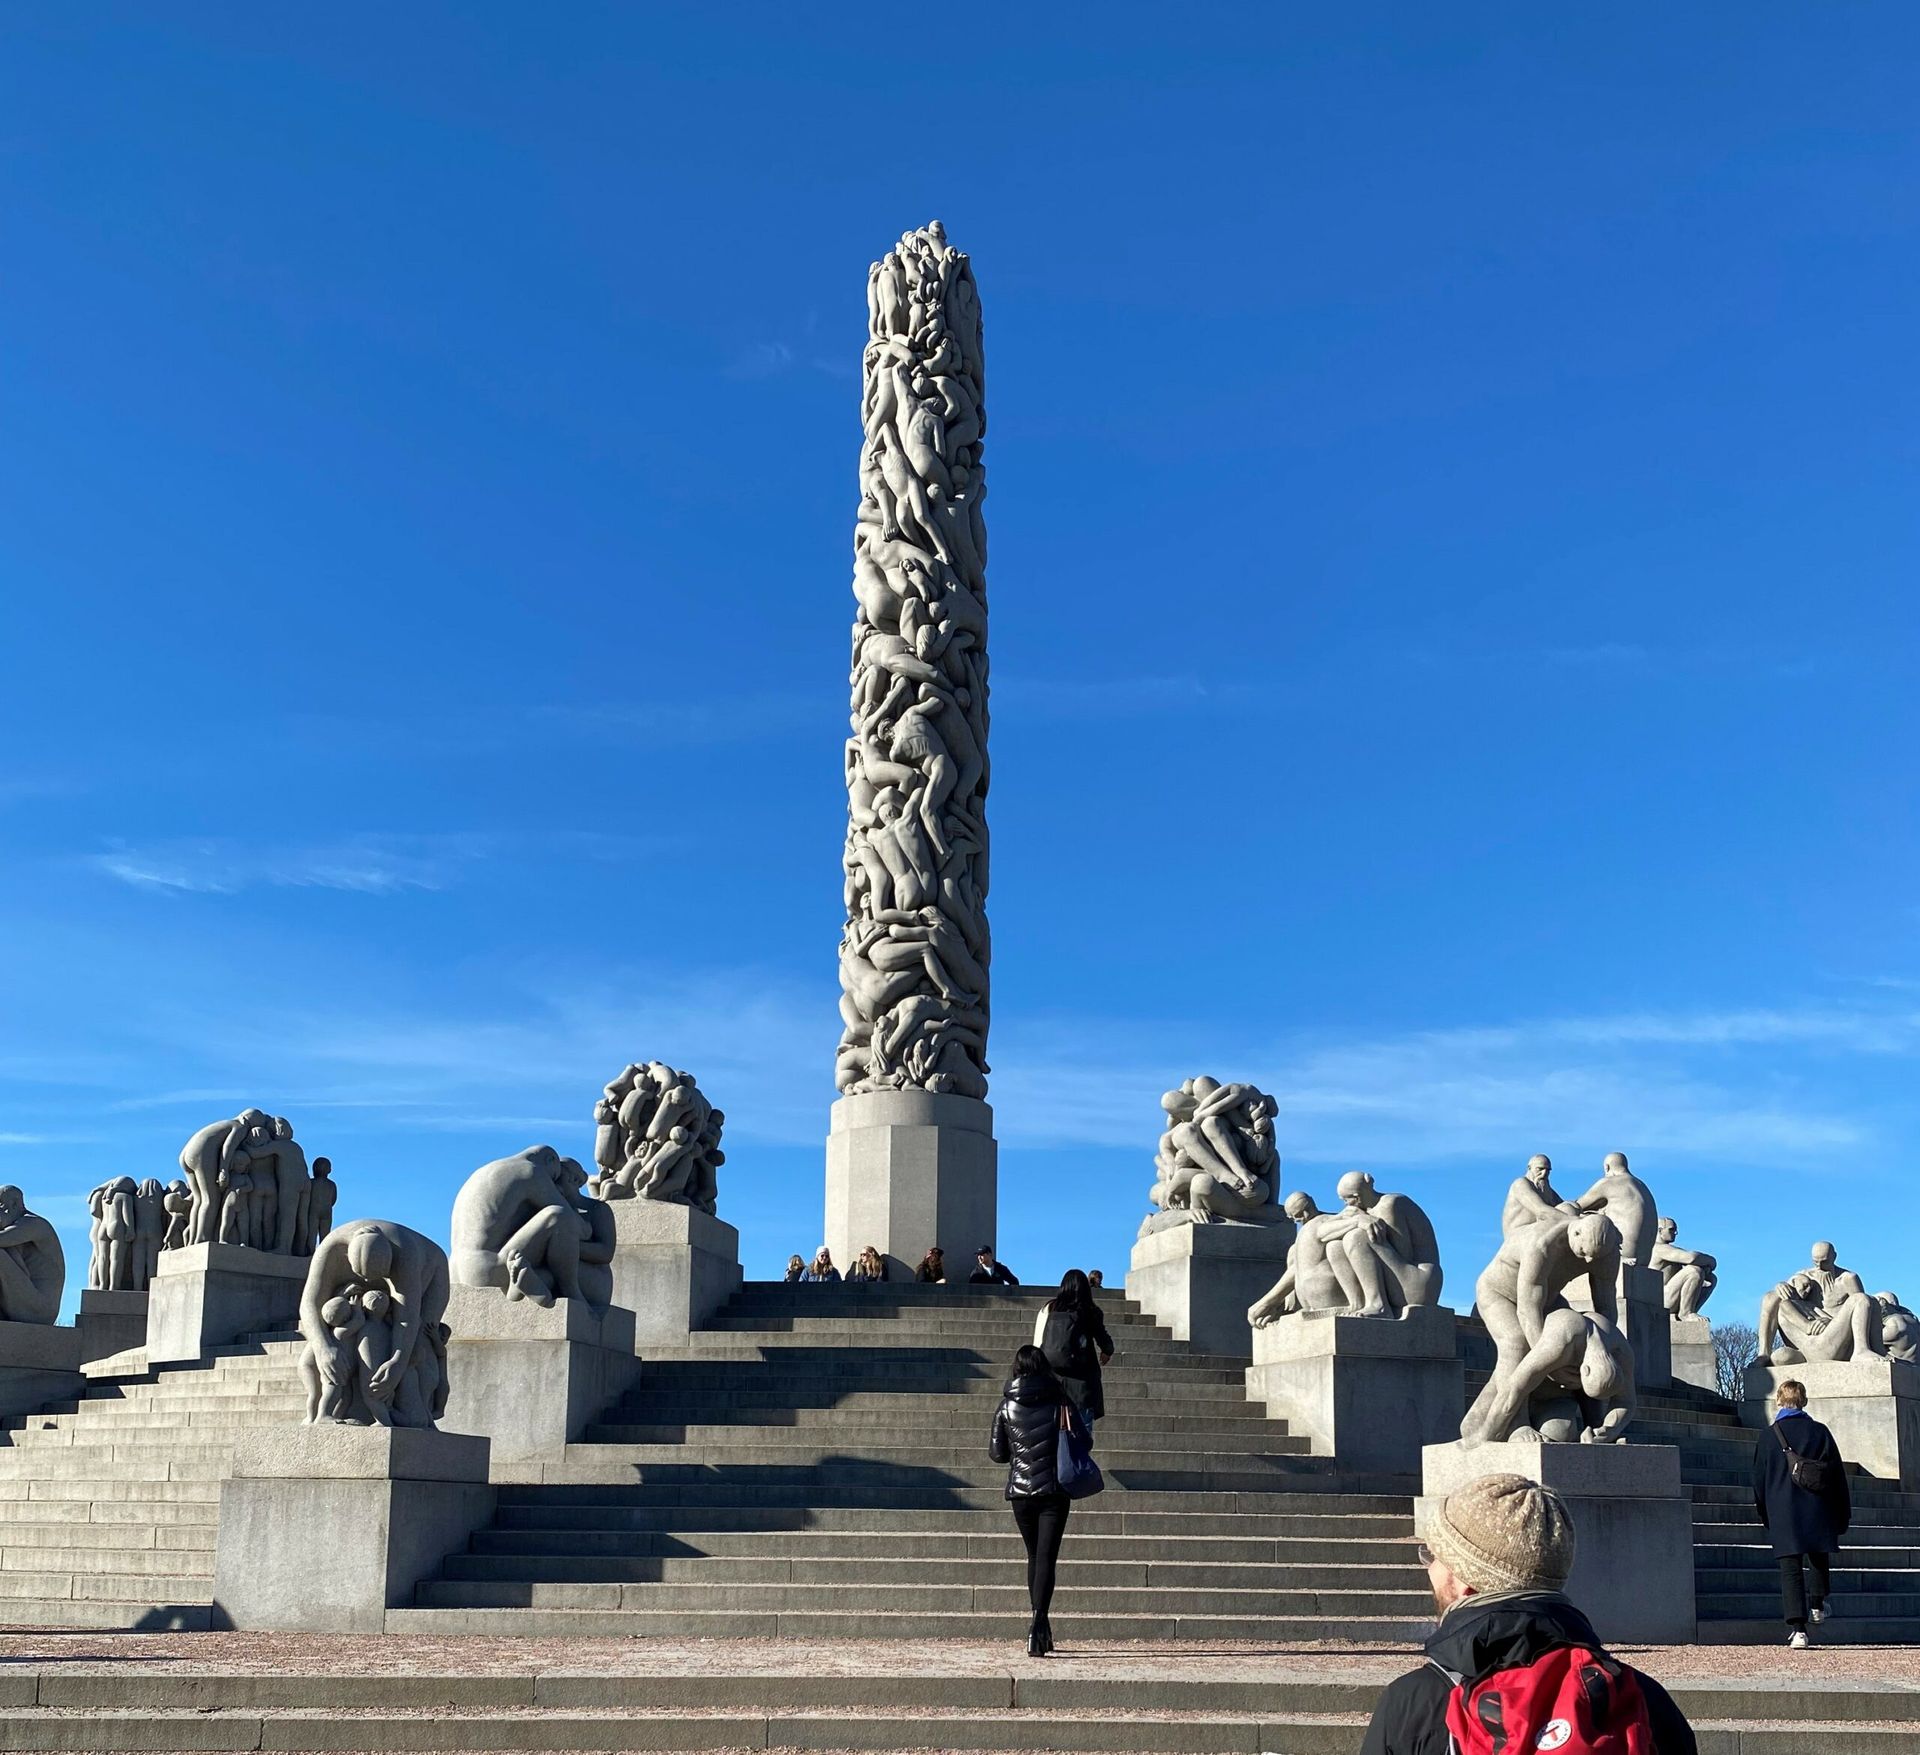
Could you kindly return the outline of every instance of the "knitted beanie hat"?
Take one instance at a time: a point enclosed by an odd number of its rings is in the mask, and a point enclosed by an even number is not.
[[[1559,1590],[1564,1586],[1575,1559],[1575,1534],[1571,1515],[1559,1494],[1518,1474],[1502,1473],[1473,1479],[1448,1496],[1432,1511],[1426,1545],[1464,1584],[1481,1593],[1508,1590]]]

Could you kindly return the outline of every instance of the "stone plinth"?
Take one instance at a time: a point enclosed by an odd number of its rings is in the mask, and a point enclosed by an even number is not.
[[[1320,1312],[1289,1315],[1252,1332],[1253,1363],[1247,1370],[1248,1395],[1311,1442],[1313,1454],[1333,1457],[1355,1470],[1416,1475],[1421,1472],[1423,1447],[1457,1438],[1465,1406],[1463,1368],[1456,1354],[1456,1314],[1446,1307],[1413,1307],[1394,1320]]]
[[[1811,1362],[1788,1366],[1753,1365],[1744,1373],[1741,1423],[1758,1429],[1770,1425],[1775,1409],[1778,1383],[1793,1378],[1806,1386],[1809,1415],[1829,1427],[1844,1459],[1873,1476],[1911,1488],[1920,1486],[1920,1367],[1877,1355],[1839,1363]]]
[[[581,1300],[563,1299],[546,1308],[527,1300],[510,1301],[501,1289],[453,1285],[445,1317],[449,1330],[449,1399],[441,1423],[444,1431],[482,1435],[491,1442],[494,1469],[560,1450],[632,1386],[639,1374],[633,1311],[615,1306],[598,1316]]]
[[[996,1241],[997,1153],[991,1106],[978,1099],[909,1090],[890,1090],[843,1097],[832,1104],[827,1146],[825,1240],[836,1264],[843,1269],[865,1248],[872,1245],[887,1261],[890,1278],[910,1280],[929,1248],[939,1244],[952,1270],[967,1264],[980,1243]]]
[[[1719,1393],[1718,1371],[1709,1319],[1696,1316],[1688,1318],[1670,1318],[1669,1330],[1672,1376],[1675,1381]]]
[[[1174,1225],[1141,1238],[1133,1247],[1125,1292],[1181,1339],[1204,1352],[1250,1358],[1253,1334],[1246,1311],[1282,1277],[1294,1232],[1290,1221],[1264,1227],[1216,1222]]]
[[[146,1291],[110,1291],[89,1289],[82,1292],[77,1322],[83,1364],[134,1349],[142,1348],[146,1345],[149,1297]]]
[[[1673,1379],[1669,1331],[1671,1318],[1664,1304],[1664,1280],[1657,1269],[1624,1263],[1620,1266],[1617,1293],[1620,1328],[1634,1351],[1636,1387],[1641,1390],[1659,1390],[1669,1388]],[[1592,1304],[1584,1277],[1565,1288],[1566,1301],[1576,1309],[1591,1310]]]
[[[1554,1489],[1568,1504],[1576,1529],[1576,1561],[1565,1591],[1607,1642],[1690,1644],[1696,1635],[1691,1501],[1682,1485],[1678,1447],[1662,1445],[1509,1442],[1463,1448],[1458,1442],[1426,1447],[1423,1453],[1421,1497],[1415,1501],[1416,1533],[1426,1535],[1434,1504],[1471,1479],[1502,1473],[1519,1474]]]
[[[309,1260],[231,1244],[207,1243],[162,1252],[148,1294],[147,1356],[151,1364],[199,1359],[212,1347],[229,1344],[250,1333],[296,1325]]]
[[[615,1231],[613,1306],[627,1313],[633,1324],[631,1345],[640,1349],[682,1341],[729,1299],[742,1282],[736,1228],[685,1204],[630,1198],[610,1202]]]
[[[215,1563],[214,1625],[244,1630],[374,1633],[382,1632],[387,1608],[410,1604],[415,1587],[493,1515],[494,1492],[487,1484],[489,1446],[483,1437],[412,1429],[318,1425],[277,1428],[244,1436],[236,1449],[232,1476],[222,1486]]]
[[[77,1396],[85,1385],[81,1372],[81,1336],[78,1328],[36,1323],[0,1321],[0,1417],[29,1414]]]

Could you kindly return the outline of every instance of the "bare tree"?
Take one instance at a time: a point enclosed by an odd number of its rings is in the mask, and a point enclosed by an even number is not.
[[[1719,1394],[1736,1402],[1743,1397],[1743,1373],[1758,1357],[1758,1336],[1754,1325],[1742,1322],[1730,1322],[1712,1327],[1711,1335]]]

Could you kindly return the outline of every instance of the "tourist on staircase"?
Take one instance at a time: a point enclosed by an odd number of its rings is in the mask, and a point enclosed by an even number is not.
[[[1851,1520],[1850,1490],[1841,1453],[1829,1430],[1806,1413],[1806,1390],[1798,1380],[1787,1379],[1777,1386],[1777,1411],[1768,1437],[1755,1446],[1753,1486],[1756,1512],[1767,1533],[1781,1571],[1783,1606],[1790,1648],[1800,1649],[1809,1645],[1808,1625],[1818,1626],[1827,1618],[1831,1555],[1836,1552]],[[1812,1572],[1810,1598],[1806,1572]]]
[[[806,1271],[806,1280],[811,1283],[839,1283],[842,1276],[832,1260],[828,1247],[823,1243]]]
[[[1020,1282],[1010,1269],[996,1259],[992,1244],[980,1245],[976,1253],[975,1265],[969,1276],[969,1284],[1002,1284],[1016,1287]]]
[[[1101,1368],[1112,1360],[1114,1347],[1086,1274],[1077,1268],[1064,1274],[1059,1293],[1042,1310],[1035,1327],[1035,1342],[1058,1375],[1069,1401],[1089,1425],[1105,1415]]]
[[[937,1245],[928,1250],[915,1272],[915,1282],[923,1284],[947,1284],[943,1250]]]
[[[806,1259],[797,1253],[790,1256],[784,1275],[785,1283],[797,1283],[805,1280],[807,1268]]]
[[[874,1246],[869,1245],[858,1255],[848,1271],[846,1278],[849,1283],[871,1284],[883,1282],[886,1277],[886,1262]]]
[[[1057,1458],[1061,1435],[1072,1418],[1067,1391],[1039,1348],[1029,1345],[1019,1348],[990,1432],[989,1455],[994,1462],[1009,1465],[1007,1495],[1026,1550],[1028,1589],[1032,1618],[1026,1645],[1030,1657],[1046,1657],[1055,1648],[1049,1618],[1058,1557],[1072,1503],[1057,1479]]]
[[[1425,1644],[1426,1664],[1387,1685],[1365,1734],[1360,1755],[1490,1755],[1552,1750],[1571,1755],[1698,1755],[1694,1733],[1664,1687],[1608,1655],[1587,1619],[1562,1592],[1575,1558],[1575,1534],[1571,1514],[1557,1493],[1517,1474],[1494,1474],[1470,1481],[1439,1503],[1419,1551],[1441,1618]]]

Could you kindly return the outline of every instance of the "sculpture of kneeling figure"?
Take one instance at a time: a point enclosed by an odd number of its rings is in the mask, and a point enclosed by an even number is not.
[[[433,1240],[391,1220],[356,1220],[334,1229],[316,1247],[303,1290],[299,1326],[306,1345],[298,1366],[307,1394],[307,1422],[433,1429],[447,1406],[447,1329],[444,1322],[449,1286],[447,1256]]]
[[[612,1303],[613,1217],[605,1202],[586,1195],[587,1174],[579,1163],[546,1145],[537,1145],[480,1167],[468,1179],[454,1201],[451,1229],[451,1273],[456,1284],[505,1288],[508,1297],[551,1307],[556,1298],[579,1298],[599,1313]]]

